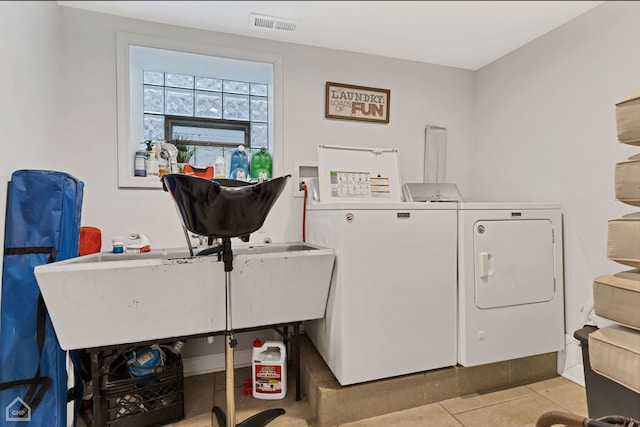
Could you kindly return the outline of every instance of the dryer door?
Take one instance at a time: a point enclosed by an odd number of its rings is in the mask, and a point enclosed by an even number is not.
[[[551,221],[542,219],[540,220],[512,220],[478,221],[474,227],[475,303],[478,308],[485,309],[550,301],[555,296],[553,227]]]

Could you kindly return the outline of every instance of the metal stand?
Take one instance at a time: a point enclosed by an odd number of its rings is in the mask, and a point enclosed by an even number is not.
[[[270,409],[254,415],[236,425],[235,412],[234,356],[234,352],[237,342],[234,337],[232,325],[231,290],[230,286],[233,257],[231,246],[231,241],[229,237],[225,237],[221,240],[223,245],[222,252],[222,259],[224,263],[225,273],[225,292],[226,314],[225,334],[226,338],[225,355],[226,397],[227,409],[226,414],[220,407],[216,406],[212,410],[216,417],[219,427],[260,427],[264,426],[277,417],[285,413],[285,410],[281,408]]]

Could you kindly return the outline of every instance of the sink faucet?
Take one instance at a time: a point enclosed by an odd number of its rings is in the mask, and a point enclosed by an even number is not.
[[[177,161],[178,150],[174,144],[163,142],[159,142],[159,149],[160,155],[164,158],[168,160],[169,164],[169,169],[170,173],[179,173],[179,169]]]

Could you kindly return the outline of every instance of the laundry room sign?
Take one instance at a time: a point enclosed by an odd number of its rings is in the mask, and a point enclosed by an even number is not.
[[[328,82],[327,81],[326,86],[325,109],[325,118],[332,118],[385,123],[389,123],[389,114],[390,90]]]

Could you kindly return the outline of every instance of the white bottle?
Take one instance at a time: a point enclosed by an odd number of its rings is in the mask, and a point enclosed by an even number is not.
[[[286,395],[287,373],[287,366],[286,347],[282,342],[274,341],[266,341],[263,345],[258,338],[254,342],[252,364],[252,394],[254,398],[269,400],[283,399]]]
[[[146,177],[159,177],[159,164],[156,155],[155,146],[150,152],[149,157],[146,161]]]
[[[219,154],[216,158],[214,166],[214,177],[223,179],[226,178],[226,163],[223,155]]]

